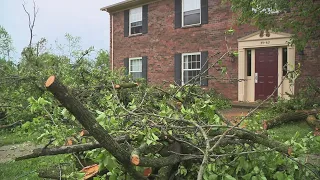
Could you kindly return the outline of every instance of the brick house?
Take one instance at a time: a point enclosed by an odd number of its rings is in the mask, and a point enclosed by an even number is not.
[[[202,74],[201,79],[197,79],[194,83],[198,83],[205,88],[213,88],[231,100],[253,102],[257,100],[264,99],[274,91],[275,87],[279,87],[277,91],[278,96],[286,98],[286,93],[292,94],[303,85],[307,77],[312,77],[320,79],[320,47],[307,46],[303,52],[297,52],[294,46],[287,45],[291,35],[287,33],[260,31],[254,27],[247,25],[235,28],[233,14],[229,4],[223,3],[219,0],[128,0],[100,9],[109,12],[110,16],[110,58],[112,70],[116,68],[126,67],[129,73],[135,78],[146,78],[150,84],[162,84],[164,80],[181,85],[186,83],[198,74]],[[238,51],[238,57],[225,57],[221,65],[227,67],[228,79],[236,79],[236,81],[230,82],[221,78],[221,72],[216,68],[212,68],[207,71],[203,71],[218,59],[220,55],[227,51],[225,37],[225,31],[231,27],[235,29],[235,33],[227,38],[228,46],[234,51]],[[284,74],[294,69],[298,61],[301,65],[303,74],[292,84],[286,79],[281,84]]]

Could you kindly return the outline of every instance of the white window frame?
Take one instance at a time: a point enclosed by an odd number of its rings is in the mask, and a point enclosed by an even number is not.
[[[194,52],[192,53],[183,53],[181,56],[181,67],[182,65],[181,80],[183,86],[186,83],[188,82],[184,82],[184,72],[187,71],[195,71],[199,70],[201,74],[202,65],[201,64],[201,52]],[[185,71],[184,64],[184,56],[188,56],[189,55],[199,55],[200,57],[200,68],[198,69],[186,69]],[[201,76],[200,78],[199,85],[201,85]]]
[[[143,25],[143,7],[141,6],[139,7],[133,8],[129,10],[129,36],[133,36],[142,34],[143,33],[138,33],[132,34],[131,29],[131,23],[132,23],[130,19],[131,13],[130,14],[131,10],[132,10],[136,9],[141,8],[141,17],[142,27]]]
[[[142,63],[142,57],[136,57],[134,58],[129,58],[129,73],[131,76],[131,73],[142,73],[143,72],[142,67],[143,66]],[[141,62],[141,71],[132,71],[131,69],[131,65],[133,60],[140,60]]]
[[[195,26],[201,25],[202,22],[201,21],[202,12],[201,5],[201,0],[197,0],[200,1],[200,19],[199,23],[187,25],[184,24],[184,2],[185,0],[180,1],[182,2],[182,13],[181,11],[182,15],[182,27],[186,27]]]

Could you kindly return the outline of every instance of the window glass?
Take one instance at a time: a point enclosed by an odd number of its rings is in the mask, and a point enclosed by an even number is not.
[[[251,50],[249,50],[251,49],[247,50],[247,76],[251,76],[251,62],[252,64],[251,60],[251,56],[252,58],[251,54]]]
[[[186,27],[186,25],[200,24],[201,22],[200,23],[201,15],[200,17],[201,12],[200,7],[201,5],[200,0],[183,0],[183,23]]]
[[[283,76],[286,76],[287,75],[288,63],[288,55],[287,48],[282,48],[282,52],[283,66]]]
[[[133,78],[134,79],[142,78],[142,58],[136,58],[134,59],[130,59],[129,62],[129,72],[132,76]]]
[[[142,33],[142,7],[137,7],[139,8],[131,9],[129,14],[130,28],[130,33],[131,35],[134,34]]]
[[[200,84],[200,77],[199,77],[195,79],[193,78],[195,77],[200,73],[201,67],[201,60],[200,53],[196,53],[192,54],[183,54],[183,72],[182,70],[183,76],[183,80],[182,78],[183,84],[188,83],[193,83]]]

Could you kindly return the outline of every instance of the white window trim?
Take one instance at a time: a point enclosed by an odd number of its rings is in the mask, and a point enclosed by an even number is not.
[[[142,73],[143,69],[142,71],[142,57],[136,57],[134,58],[129,58],[129,74],[131,74],[133,72],[133,73],[136,72]],[[131,62],[134,60],[141,60],[141,71],[133,71],[131,69]]]
[[[200,22],[195,24],[185,25],[184,22],[184,0],[180,1],[182,2],[182,10],[181,15],[182,13],[182,27],[188,27],[197,26],[201,25],[202,22],[201,21],[202,17],[201,19],[202,13],[201,4],[201,0],[199,0],[200,2]]]
[[[201,67],[202,69],[201,62],[201,52],[195,52],[191,53],[183,53],[181,56],[181,67],[182,65],[181,69],[182,67],[181,78],[182,85],[183,85],[188,82],[184,82],[184,70],[185,72],[184,65],[184,56],[193,55],[200,55],[200,68],[198,69],[188,69],[185,71],[190,71],[199,70],[201,73]],[[200,79],[200,84],[201,82],[201,77]]]
[[[139,8],[141,7],[142,19],[141,18],[142,24],[143,27],[143,8],[141,5],[140,7],[136,7],[129,10],[129,36],[134,36],[143,34],[141,33],[132,34],[131,31],[131,27],[130,14],[130,10],[134,9]]]

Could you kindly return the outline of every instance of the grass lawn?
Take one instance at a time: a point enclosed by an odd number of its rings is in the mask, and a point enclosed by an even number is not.
[[[299,132],[301,138],[307,135],[308,133],[313,131],[313,129],[308,125],[306,121],[301,121],[297,122],[290,122],[273,128],[267,131],[274,133],[277,137],[274,138],[280,141],[286,141],[291,139],[296,133],[297,132]]]
[[[74,168],[74,164],[72,160],[66,155],[59,155],[55,156],[50,156],[42,157],[31,159],[19,161],[11,161],[3,163],[0,163],[0,180],[33,180],[44,179],[38,177],[37,170],[42,169],[46,169],[49,167],[59,167],[59,164],[61,164],[62,171],[66,173],[71,173]],[[6,145],[21,144],[28,141],[31,141],[37,137],[34,135],[28,136],[21,133],[17,133],[5,131],[0,131],[0,147]]]
[[[24,180],[39,180],[44,178],[39,178],[37,172],[38,169],[45,169],[49,166],[59,166],[59,163],[65,163],[66,159],[66,155],[59,155],[57,156],[52,156],[42,157],[20,161],[3,163],[2,165],[0,162],[0,178],[3,180],[13,180],[17,179]],[[72,172],[70,170],[70,168],[71,170],[73,165],[72,160],[68,166],[68,164],[61,167],[68,167],[68,172]]]
[[[0,131],[0,146],[15,144],[19,144],[24,142],[31,141],[36,138],[36,135],[30,135],[14,132],[4,131]]]

